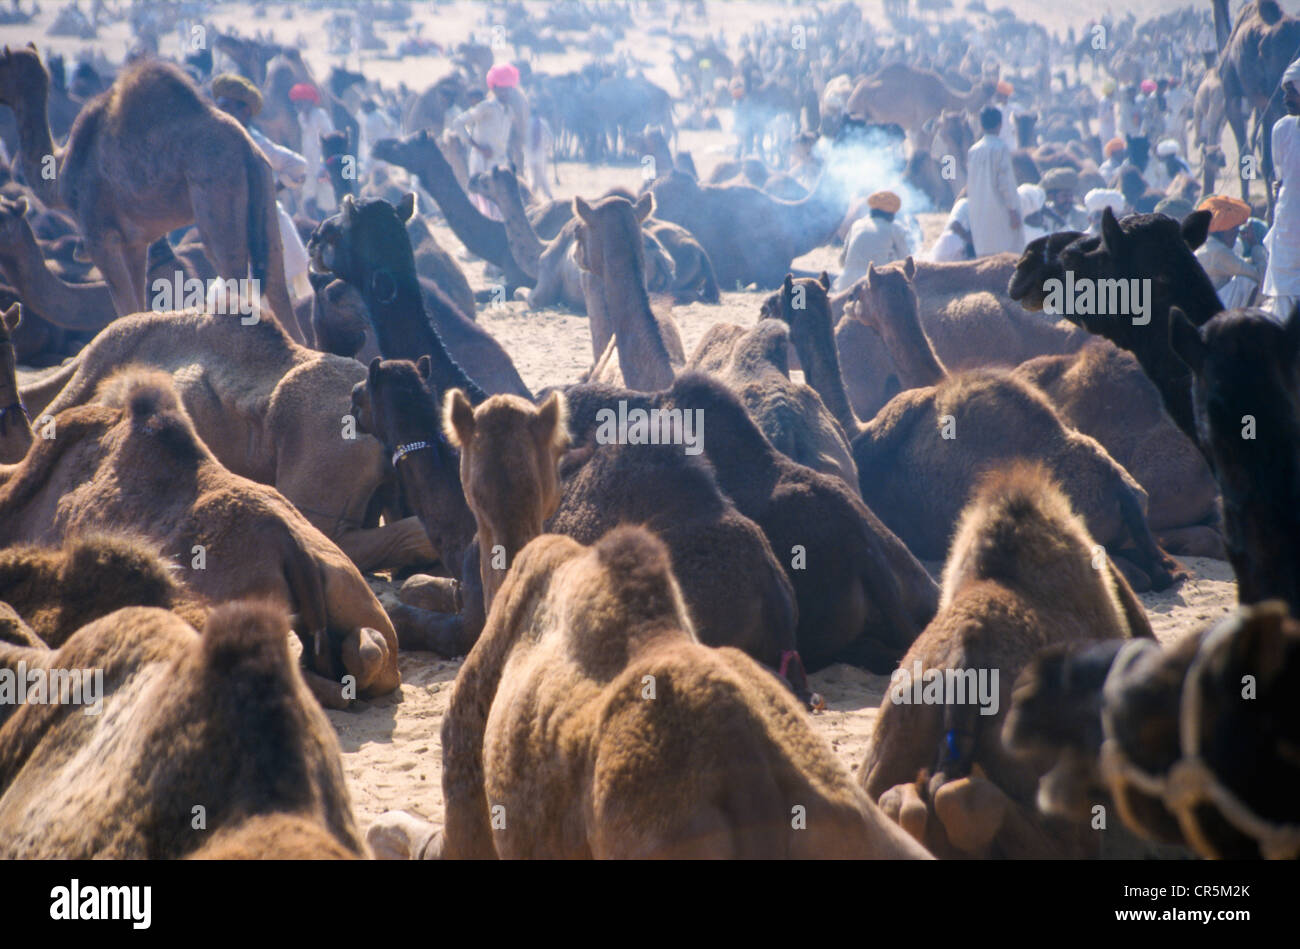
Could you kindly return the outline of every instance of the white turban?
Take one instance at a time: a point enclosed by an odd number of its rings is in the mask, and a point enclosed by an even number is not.
[[[1159,142],[1156,148],[1156,156],[1163,158],[1174,156],[1178,154],[1178,144],[1173,138],[1168,138]]]
[[[1118,213],[1124,208],[1126,202],[1124,196],[1120,191],[1112,189],[1091,189],[1084,197],[1084,207],[1089,214],[1101,212],[1105,207],[1110,207],[1113,212]]]
[[[1281,81],[1281,85],[1285,86],[1288,83],[1296,83],[1300,84],[1300,58],[1291,63],[1283,73]],[[1299,84],[1296,88],[1300,88]]]
[[[1042,209],[1046,202],[1046,192],[1042,187],[1031,183],[1025,183],[1018,186],[1017,190],[1021,207],[1021,215],[1028,216]]]

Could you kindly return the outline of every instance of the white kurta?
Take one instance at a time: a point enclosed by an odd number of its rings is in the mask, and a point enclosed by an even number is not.
[[[299,122],[302,134],[302,154],[307,163],[307,176],[302,191],[303,200],[314,199],[321,212],[329,214],[335,209],[336,204],[332,185],[327,176],[321,177],[324,170],[320,138],[334,130],[332,122],[323,108],[313,107],[305,116],[299,115]]]
[[[1019,212],[1020,204],[1010,150],[1004,141],[995,135],[986,134],[971,148],[968,158],[967,192],[972,239],[976,254],[982,256],[1002,252],[1020,252],[1025,244],[1022,227],[1013,227],[1010,220],[1010,211]]]
[[[966,260],[966,240],[952,227],[956,224],[969,233],[969,202],[964,197],[957,200],[952,209],[944,229],[936,241],[929,254],[929,260],[937,262]]]
[[[1262,291],[1264,295],[1276,298],[1300,298],[1300,117],[1286,115],[1274,125],[1272,132],[1272,149],[1275,174],[1281,184],[1275,209],[1273,225],[1264,239],[1268,254],[1268,264]]]

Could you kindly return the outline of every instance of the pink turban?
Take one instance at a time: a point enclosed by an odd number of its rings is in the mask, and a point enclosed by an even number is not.
[[[488,71],[486,77],[486,82],[489,89],[497,87],[514,87],[518,85],[520,76],[517,68],[510,63],[493,65]]]

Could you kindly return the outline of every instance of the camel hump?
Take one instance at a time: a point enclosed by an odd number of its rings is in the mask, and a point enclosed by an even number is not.
[[[646,590],[668,584],[672,578],[671,564],[667,548],[657,536],[644,528],[629,526],[622,526],[613,529],[600,538],[594,546],[599,563],[618,578],[621,586],[630,594],[634,588]]]
[[[225,678],[238,678],[245,682],[290,676],[291,664],[287,645],[290,622],[288,614],[274,603],[250,600],[226,603],[214,608],[208,615],[202,638],[202,664],[204,669]]]
[[[128,408],[133,418],[143,421],[155,415],[168,414],[185,414],[171,377],[167,372],[141,367],[126,367],[110,375],[100,386],[95,401],[112,408]]]

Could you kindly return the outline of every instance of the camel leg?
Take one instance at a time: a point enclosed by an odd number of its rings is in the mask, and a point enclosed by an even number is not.
[[[138,277],[129,248],[121,234],[114,229],[97,236],[97,240],[88,239],[87,251],[107,282],[115,311],[121,316],[142,311],[144,307],[143,296],[139,288],[143,282],[146,258],[140,255]]]
[[[440,559],[417,517],[408,517],[393,523],[374,528],[346,530],[330,538],[363,573],[381,569],[431,564]],[[328,525],[314,524],[329,536]]]
[[[1249,180],[1241,174],[1241,159],[1244,155],[1249,154],[1247,132],[1245,124],[1245,119],[1241,112],[1239,99],[1235,96],[1229,95],[1225,87],[1225,112],[1228,123],[1232,129],[1238,152],[1237,160],[1238,164],[1238,174],[1243,200],[1249,201]]]
[[[1218,559],[1226,559],[1226,550],[1221,532],[1213,527],[1202,525],[1174,528],[1160,532],[1158,540],[1162,548],[1170,552],[1188,556],[1208,557]]]
[[[441,849],[441,834],[434,825],[404,811],[387,811],[376,819],[366,831],[366,840],[375,858],[381,860],[437,859]]]

